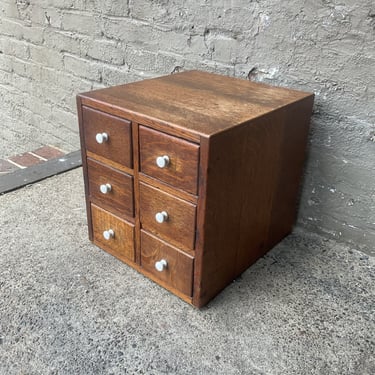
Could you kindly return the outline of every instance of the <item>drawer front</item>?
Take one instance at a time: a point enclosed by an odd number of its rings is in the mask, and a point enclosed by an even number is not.
[[[188,296],[192,296],[192,291],[193,269],[194,261],[193,257],[173,247],[149,234],[142,230],[141,233],[141,266],[147,271],[153,274],[155,277],[164,282]]]
[[[143,183],[140,183],[140,217],[142,228],[167,240],[178,247],[184,247],[190,249],[194,249],[195,235],[196,211],[196,205],[182,200]]]
[[[93,204],[91,206],[94,243],[106,251],[121,259],[135,261],[134,240],[134,226],[98,207]]]
[[[89,190],[90,199],[104,208],[118,215],[122,216],[126,215],[132,217],[134,216],[133,181],[133,177],[117,170],[107,167],[102,164],[91,159],[87,159],[88,172]]]
[[[198,178],[199,146],[181,139],[141,126],[139,128],[140,156],[140,171],[150,176],[161,180],[175,187],[196,195],[197,194]]]
[[[89,151],[123,165],[132,169],[132,152],[131,129],[130,122],[126,120],[86,107],[83,107],[83,120],[84,138],[86,147]]]

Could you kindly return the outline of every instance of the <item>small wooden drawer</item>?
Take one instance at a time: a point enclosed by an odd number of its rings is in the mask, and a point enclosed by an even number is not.
[[[193,194],[197,195],[198,178],[199,146],[193,143],[141,126],[139,128],[140,156],[140,171],[150,176],[158,179],[179,189],[181,189]]]
[[[94,243],[118,258],[125,261],[130,260],[134,262],[135,258],[134,243],[134,226],[131,224],[123,220],[92,204],[91,205],[93,232],[93,239]]]
[[[95,203],[112,212],[120,216],[134,216],[133,177],[117,170],[106,166],[89,158],[87,159],[88,173],[88,182],[90,199]]]
[[[121,118],[104,113],[84,106],[82,109],[83,122],[84,138],[86,149],[89,151],[132,169],[132,152],[131,129],[130,122]]]
[[[140,219],[142,227],[148,231],[165,239],[177,246],[189,249],[194,249],[196,216],[196,206],[193,204],[175,197],[143,183],[140,183]]]
[[[194,259],[193,257],[162,241],[142,230],[141,233],[141,267],[152,274],[158,279],[166,283],[184,294],[188,296],[192,296],[192,284]]]

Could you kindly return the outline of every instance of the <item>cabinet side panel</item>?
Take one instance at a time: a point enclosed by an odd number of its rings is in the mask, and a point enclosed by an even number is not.
[[[93,233],[91,213],[91,207],[89,199],[88,171],[87,166],[87,159],[83,127],[84,127],[83,119],[82,106],[82,100],[79,94],[76,98],[77,106],[77,110],[79,126],[80,136],[80,141],[82,160],[83,173],[86,204],[86,208],[88,225],[88,229],[89,239],[93,242]]]
[[[280,155],[280,167],[275,194],[273,200],[271,220],[267,243],[267,247],[270,248],[280,241],[280,239],[291,231],[296,219],[301,180],[305,160],[310,120],[313,103],[313,95],[300,102],[291,104],[286,110],[284,129]]]
[[[200,270],[199,295],[197,305],[202,306],[269,249],[267,239],[271,220],[272,206],[280,169],[280,155],[283,137],[285,118],[285,111],[278,110],[251,122],[216,135],[210,139],[207,178],[205,213],[204,246],[201,253]]]

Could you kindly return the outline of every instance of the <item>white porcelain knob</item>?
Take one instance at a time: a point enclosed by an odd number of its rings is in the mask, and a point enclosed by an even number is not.
[[[156,213],[155,218],[156,221],[161,224],[162,223],[168,220],[168,213],[165,211],[160,212]]]
[[[159,168],[163,168],[167,167],[170,161],[169,157],[166,155],[162,156],[160,156],[156,158],[156,163]]]
[[[167,268],[168,264],[166,260],[165,259],[161,259],[163,260],[158,261],[155,263],[155,267],[157,271],[161,272],[165,269]]]
[[[114,237],[114,231],[111,229],[109,229],[103,232],[103,237],[107,240],[109,240]]]
[[[108,141],[109,137],[107,133],[97,133],[96,135],[96,139],[97,143],[101,144],[107,141]]]
[[[101,193],[106,194],[107,194],[112,190],[112,186],[108,183],[106,184],[104,184],[100,185],[100,189]]]

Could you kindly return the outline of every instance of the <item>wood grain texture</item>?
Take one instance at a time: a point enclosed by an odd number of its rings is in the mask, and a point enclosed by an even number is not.
[[[200,199],[205,199],[204,220],[198,219],[196,260],[195,279],[197,284],[193,301],[194,305],[203,306],[230,282],[245,270],[275,244],[290,232],[292,223],[285,225],[283,216],[278,216],[277,221],[272,217],[278,206],[283,208],[288,220],[295,217],[296,195],[290,196],[287,204],[281,201],[286,196],[282,191],[288,191],[289,187],[277,193],[276,187],[285,168],[301,168],[298,162],[286,166],[283,157],[283,140],[289,135],[284,132],[289,126],[306,137],[306,121],[301,123],[298,118],[287,117],[285,110],[279,110],[252,121],[247,125],[240,126],[210,138],[209,145],[207,180],[203,182],[207,189],[200,193]],[[296,160],[303,160],[304,148],[299,146],[293,150]],[[288,180],[283,178],[283,183],[293,185],[292,190],[298,189],[299,179]],[[198,239],[202,230],[204,242]],[[289,123],[294,121],[298,122],[294,126]],[[273,222],[274,227],[270,230]],[[225,149],[226,153],[221,152]]]
[[[135,208],[135,259],[137,264],[140,264],[141,256],[140,233],[140,209],[139,176],[139,125],[133,121],[132,124],[133,149],[134,173],[134,186]]]
[[[177,188],[185,190],[190,193],[197,194],[198,169],[199,153],[199,146],[197,145],[169,135],[141,126],[139,129],[140,156],[140,171],[145,174],[165,182]],[[158,167],[156,163],[156,157],[167,155],[170,161],[167,167],[163,168]]]
[[[101,205],[106,203],[98,200],[86,189],[89,218],[94,224],[94,242],[186,301],[198,307],[203,306],[291,231],[295,220],[299,189],[305,155],[313,95],[306,93],[200,72],[193,71],[96,91],[79,95],[77,104],[94,117],[88,123],[80,113],[82,148],[87,146],[85,128],[95,124],[111,123],[113,117],[130,128],[124,149],[130,149],[131,167],[115,159],[124,151],[120,144],[104,155],[89,148],[81,153],[85,158],[84,166],[94,173],[93,181],[109,176],[101,163],[134,176],[134,226],[118,217],[90,203],[90,199]],[[109,226],[116,226],[116,232],[128,231],[115,239],[127,237],[131,241],[118,244],[104,240],[101,232]],[[169,155],[171,162],[169,168],[161,169],[156,166],[156,156]],[[168,270],[161,272],[155,271],[155,262],[168,257]],[[168,212],[168,220],[160,225],[155,219],[155,214],[162,211]],[[116,199],[109,208],[112,213],[116,212],[116,206],[121,199]],[[85,182],[89,184],[89,176],[85,171]]]
[[[84,135],[85,129],[85,125],[83,121],[83,110],[81,96],[76,97],[78,119],[80,138],[81,152],[82,160],[83,174],[85,194],[85,198],[87,218],[88,226],[88,232],[90,241],[93,241],[92,216],[91,213],[91,206],[89,196],[88,178],[87,167],[87,162],[86,145]]]
[[[134,225],[119,218],[120,217],[115,216],[93,204],[91,204],[92,219],[93,227],[93,240],[96,245],[120,259],[125,261],[127,260],[134,261],[135,259],[134,244]],[[110,229],[114,230],[114,237],[108,240],[103,237],[103,232]]]
[[[105,209],[110,211],[120,217],[134,217],[134,205],[133,182],[133,177],[117,170],[106,166],[98,162],[88,158],[87,158],[89,194],[91,201]],[[100,190],[102,184],[111,184],[111,189],[107,194],[103,194]]]
[[[189,250],[194,250],[195,234],[196,210],[195,205],[177,198],[148,185],[140,183],[140,219],[142,228],[168,241],[176,246]],[[155,219],[156,213],[166,211],[169,216],[167,221],[160,224]]]
[[[297,103],[293,103],[283,110],[285,119],[283,136],[281,142],[279,173],[275,185],[275,192],[272,204],[272,210],[267,243],[267,248],[271,248],[278,243],[283,236],[291,231],[297,217],[298,207],[304,163],[306,158],[307,146],[311,111],[313,104],[313,95]]]
[[[127,167],[132,168],[132,143],[130,122],[126,120],[86,107],[82,107],[83,121],[84,125],[83,130],[85,146],[87,150],[92,152],[107,159],[110,159]],[[109,137],[108,141],[101,144],[96,142],[96,134],[106,132]]]
[[[172,134],[177,133],[188,139],[203,135],[209,136],[218,133],[294,102],[310,95],[310,94],[283,88],[271,86],[205,72],[193,71],[188,71],[172,75],[94,91],[89,93],[81,94],[83,101],[93,107],[103,108],[103,103],[110,108],[112,113],[119,114],[137,122],[164,130]]]
[[[194,261],[193,257],[185,253],[152,235],[142,230],[141,233],[141,267],[151,273],[159,280],[161,280],[188,296],[192,296],[192,287],[193,267]],[[162,259],[166,260],[168,265],[166,269],[160,272],[155,269],[155,263]]]
[[[87,159],[88,158],[90,158],[99,162],[105,165],[126,173],[129,175],[133,175],[134,174],[134,170],[119,163],[115,162],[114,161],[101,156],[90,151],[86,150]]]
[[[196,205],[198,201],[198,197],[199,196],[188,193],[184,190],[178,189],[173,186],[166,183],[156,178],[151,177],[143,173],[139,173],[139,181],[143,182],[146,184],[151,185],[171,195],[173,195],[183,200],[190,202]]]

